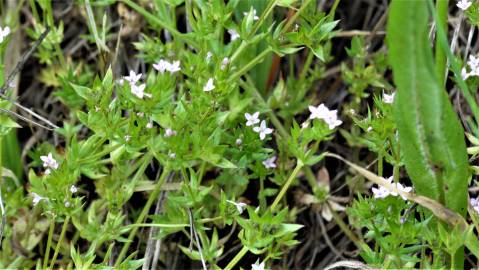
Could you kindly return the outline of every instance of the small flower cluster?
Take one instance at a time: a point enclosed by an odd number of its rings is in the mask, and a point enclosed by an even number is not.
[[[229,33],[231,41],[233,41],[239,38],[240,36],[238,32],[234,29],[228,29],[227,32]]]
[[[462,10],[464,11],[468,9],[472,4],[473,3],[468,0],[461,0],[457,2],[456,6]]]
[[[55,170],[58,169],[59,165],[59,163],[53,158],[52,153],[50,153],[46,156],[40,156],[40,158],[43,162],[43,167],[48,169],[45,170],[45,174],[48,175],[51,173],[51,170]]]
[[[255,263],[251,265],[251,270],[265,270],[265,263],[264,261],[260,263],[259,260],[259,258]]]
[[[316,107],[312,106],[308,106],[311,113],[309,119],[313,120],[314,119],[321,119],[325,121],[329,128],[331,130],[338,126],[342,124],[342,121],[338,119],[337,112],[337,110],[329,110],[324,104],[320,104],[320,105]]]
[[[2,29],[0,26],[0,43],[2,43],[10,33],[11,31],[9,27],[7,26]]]
[[[180,63],[180,61],[174,61],[171,63],[165,60],[161,59],[157,62],[158,63],[153,64],[154,69],[155,69],[161,73],[163,73],[166,71],[170,72],[170,74],[172,74],[181,70]]]
[[[468,73],[466,67],[463,67],[461,71],[461,76],[463,80],[465,80],[471,76],[479,76],[479,58],[475,57],[474,55],[470,55],[467,64],[469,66],[470,70]]]
[[[240,202],[236,202],[229,200],[225,200],[229,203],[233,204],[236,208],[240,215],[241,214],[242,214],[244,210],[247,205],[246,203]]]
[[[259,16],[258,18],[256,9],[253,9],[253,19],[254,21],[259,20]],[[248,12],[243,12],[244,16],[248,16]]]
[[[472,206],[475,212],[479,214],[479,197],[477,198],[470,198],[470,203]]]
[[[207,82],[205,86],[203,87],[203,91],[208,92],[213,90],[214,88],[215,90],[215,84],[214,86],[213,78],[210,78]]]
[[[141,78],[143,74],[137,74],[132,70],[130,70],[129,75],[124,77],[124,80],[128,81],[130,85],[132,94],[133,94],[138,97],[138,98],[143,99],[144,96],[149,97],[151,98],[151,94],[145,93],[144,91],[146,87],[145,83],[138,85],[137,84]]]
[[[277,158],[276,156],[273,156],[263,161],[262,163],[266,169],[272,169],[277,167],[276,163],[275,162]]]
[[[375,199],[381,198],[380,199],[388,197],[389,195],[394,196],[398,196],[398,192],[392,191],[388,191],[390,190],[383,186],[379,186],[379,188],[372,187],[372,191]],[[399,191],[403,193],[409,193],[412,191],[412,187],[403,186],[402,184],[398,183],[393,183],[393,176],[392,176],[387,179],[384,179],[387,181],[394,187]],[[400,194],[399,195],[402,197],[403,201],[404,200],[408,199],[406,197]]]
[[[259,112],[252,113],[254,114],[245,113],[245,117],[247,121],[245,126],[253,126],[253,131],[260,134],[259,135],[260,139],[263,140],[265,139],[266,135],[273,133],[273,129],[267,127],[266,125],[266,121],[262,120],[259,126],[254,126],[260,122],[259,117]]]
[[[383,102],[388,104],[392,104],[394,102],[395,94],[397,93],[393,92],[394,93],[390,94],[389,95],[383,92]]]

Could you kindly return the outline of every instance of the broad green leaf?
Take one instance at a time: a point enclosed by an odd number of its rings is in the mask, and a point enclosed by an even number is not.
[[[405,165],[408,173],[418,194],[424,195],[436,200],[462,215],[466,214],[467,204],[467,187],[470,174],[468,170],[468,162],[463,128],[448,99],[446,91],[440,84],[435,72],[434,61],[428,36],[429,30],[429,13],[426,1],[393,1],[391,5],[388,26],[388,32],[389,60],[393,70],[394,81],[397,87],[397,94],[394,102],[395,116],[399,134],[399,141]]]

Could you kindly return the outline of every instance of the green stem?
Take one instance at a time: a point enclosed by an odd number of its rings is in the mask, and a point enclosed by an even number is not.
[[[288,188],[299,172],[303,166],[302,162],[298,160],[297,164],[295,168],[286,182],[270,207],[271,211],[275,210],[274,209],[278,204],[286,192]],[[225,270],[231,270],[248,251],[248,248],[245,246],[243,246],[239,253],[236,255],[224,269]]]
[[[184,41],[188,41],[189,43],[195,47],[196,47],[196,44],[189,38],[184,35],[175,28],[166,23],[162,20],[149,12],[142,7],[130,0],[121,0],[121,1],[134,10],[139,13],[146,18],[149,22],[167,30],[168,31],[174,36],[179,39]]]
[[[329,204],[326,202],[324,206],[329,208],[333,218],[345,235],[349,237],[349,238],[359,249],[366,250],[365,248],[366,244],[357,237],[356,234],[351,231],[348,226],[336,212],[335,210],[331,208]]]
[[[435,54],[436,68],[437,77],[441,86],[445,86],[446,63],[447,59],[446,54],[442,48],[441,49],[440,39],[436,38],[435,50]],[[447,22],[448,12],[448,0],[436,0],[436,9],[438,17],[436,22],[438,26],[441,25],[440,27],[436,27],[436,35],[439,36],[438,32],[441,27],[446,33],[448,26]]]
[[[66,232],[67,227],[68,227],[70,216],[67,216],[63,223],[61,232],[60,237],[57,243],[53,257],[50,264],[50,269],[53,269],[57,256],[59,252],[60,247]]]
[[[50,253],[50,248],[52,244],[52,240],[55,226],[55,217],[52,217],[51,221],[50,219],[50,225],[48,237],[47,243],[44,260],[43,263],[43,269],[47,269],[48,261]]]
[[[276,4],[277,0],[273,0],[268,3],[268,5],[265,10],[261,15],[259,19],[254,26],[252,31],[249,33],[248,37],[252,37],[255,34],[272,11]]]
[[[258,55],[242,68],[231,76],[230,79],[234,81],[240,77],[245,74],[257,64],[263,61],[266,56],[273,50],[271,49],[273,48],[269,47],[266,49]]]
[[[378,157],[377,169],[378,171],[378,176],[383,176],[383,156],[384,156],[382,152],[383,151],[379,152]]]
[[[244,246],[243,246],[241,250],[236,255],[229,263],[224,269],[225,270],[229,270],[233,269],[233,268],[241,259],[248,251],[248,248]]]
[[[259,195],[260,209],[266,209],[266,203],[267,205],[266,199],[264,195],[264,177],[260,177],[260,190]]]
[[[295,179],[297,175],[303,166],[303,163],[299,160],[298,160],[295,168],[286,182],[283,186],[281,190],[271,205],[270,209],[273,211],[274,209],[278,204],[284,195],[294,179]]]
[[[289,139],[290,137],[289,133],[286,130],[274,112],[274,111],[270,110],[267,114],[273,124],[281,137],[285,140]],[[247,83],[242,80],[240,82],[241,86],[247,90],[252,91],[253,95],[256,96],[256,100],[264,107],[269,107],[265,100],[251,81],[247,76]],[[314,189],[317,185],[315,176],[310,167],[306,166],[303,169],[307,180],[310,186]]]
[[[161,187],[165,181],[170,171],[166,164],[156,186],[152,193],[150,195],[145,205],[137,219],[135,223],[138,224],[143,223],[144,220],[149,211],[150,207],[157,198],[161,190]],[[117,259],[114,267],[116,268],[120,264],[127,252],[129,247],[133,240],[139,228],[140,227],[134,227],[130,232],[128,239],[125,243]]]
[[[310,51],[309,49],[307,57],[300,74],[298,81],[304,81],[305,78],[309,70],[309,68],[314,57],[314,54],[311,49]]]
[[[437,26],[437,35],[436,39],[439,41],[440,47],[446,54],[450,63],[450,66],[454,73],[456,81],[460,89],[472,111],[475,119],[475,124],[479,119],[479,107],[471,93],[467,85],[461,75],[461,67],[453,54],[450,49],[446,33],[442,26],[442,24],[438,23],[439,19],[438,20],[439,15],[435,13],[434,6],[432,0],[428,1],[430,7]]]

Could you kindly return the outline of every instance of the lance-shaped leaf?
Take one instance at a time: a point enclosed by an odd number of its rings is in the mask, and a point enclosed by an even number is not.
[[[462,215],[466,214],[467,204],[467,188],[469,176],[468,163],[463,128],[449,100],[444,87],[440,85],[435,72],[431,43],[428,38],[429,28],[429,13],[426,1],[393,1],[391,5],[388,26],[388,32],[389,60],[393,70],[394,81],[397,87],[396,98],[394,102],[395,116],[399,134],[399,140],[404,162],[408,173],[418,193],[434,199]]]

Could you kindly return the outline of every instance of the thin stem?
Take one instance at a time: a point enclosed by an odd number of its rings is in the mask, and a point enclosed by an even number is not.
[[[50,225],[48,237],[47,243],[44,260],[43,263],[43,269],[47,269],[49,256],[50,254],[50,248],[52,244],[52,240],[55,226],[55,217],[52,217],[51,221],[50,219]]]
[[[236,255],[229,263],[224,269],[225,270],[229,270],[233,269],[233,268],[241,259],[248,251],[248,248],[245,246],[243,246],[241,250]]]
[[[273,0],[268,3],[268,5],[265,10],[261,15],[259,19],[254,26],[253,29],[248,36],[249,37],[253,36],[255,34],[272,11],[276,4],[277,0]]]
[[[470,90],[461,75],[461,68],[456,58],[450,50],[448,41],[446,33],[442,26],[438,21],[438,15],[434,9],[434,6],[432,0],[429,0],[428,3],[432,11],[433,16],[436,22],[437,28],[437,35],[436,39],[439,41],[440,47],[446,54],[448,58],[455,76],[455,79],[460,89],[472,111],[475,119],[474,124],[479,120],[479,107],[477,103],[471,93]]]
[[[383,151],[379,152],[378,157],[377,169],[378,171],[378,176],[383,176],[383,158],[384,156],[382,152]]]
[[[152,14],[146,10],[142,7],[130,0],[121,0],[121,1],[134,10],[142,15],[150,22],[157,25],[171,33],[174,36],[179,39],[184,41],[188,41],[191,45],[195,46],[196,44],[191,39],[186,37],[183,33],[179,32],[176,28],[166,23],[156,16]]]
[[[278,194],[273,202],[270,207],[270,208],[273,212],[274,209],[278,204],[284,195],[294,179],[295,179],[297,175],[303,166],[303,163],[299,160],[298,160],[295,168],[286,182],[283,186],[281,190]]]
[[[274,112],[271,110],[267,113],[272,123],[275,127],[281,137],[285,140],[289,139],[290,137],[289,133],[286,130]],[[269,107],[268,105],[261,95],[258,90],[247,76],[247,83],[242,80],[240,82],[241,86],[247,90],[250,90],[256,98],[257,100],[262,106]],[[306,178],[310,186],[313,188],[317,187],[316,178],[310,167],[304,166],[304,171]]]
[[[329,203],[325,202],[325,207],[328,207],[331,213],[333,218],[340,228],[358,248],[364,250],[365,243],[364,243],[350,230],[348,226],[336,212],[335,210],[330,207]]]
[[[57,256],[59,252],[60,247],[66,232],[67,227],[68,227],[70,216],[67,216],[63,223],[61,232],[60,237],[57,243],[53,257],[50,264],[50,269],[53,269]]]
[[[435,52],[436,70],[437,78],[441,86],[445,86],[445,77],[444,75],[446,71],[446,61],[447,59],[446,54],[442,48],[441,49],[440,39],[436,37]],[[447,22],[448,12],[448,0],[437,0],[436,3],[437,19],[436,24],[439,25],[439,23],[446,33],[448,26]],[[438,32],[441,27],[436,27],[436,35],[439,36]]]
[[[143,222],[145,218],[148,213],[151,206],[155,200],[158,196],[161,190],[161,187],[165,181],[170,171],[167,164],[164,168],[159,180],[155,188],[149,197],[145,205],[137,219],[135,223],[138,224]],[[140,227],[134,227],[130,232],[128,239],[125,243],[119,255],[115,264],[115,267],[118,267],[127,252],[129,247],[133,240],[139,228]]]
[[[269,47],[266,49],[258,55],[242,68],[231,76],[230,79],[231,80],[235,80],[245,74],[252,68],[257,64],[263,61],[265,56],[266,56],[273,50]]]

